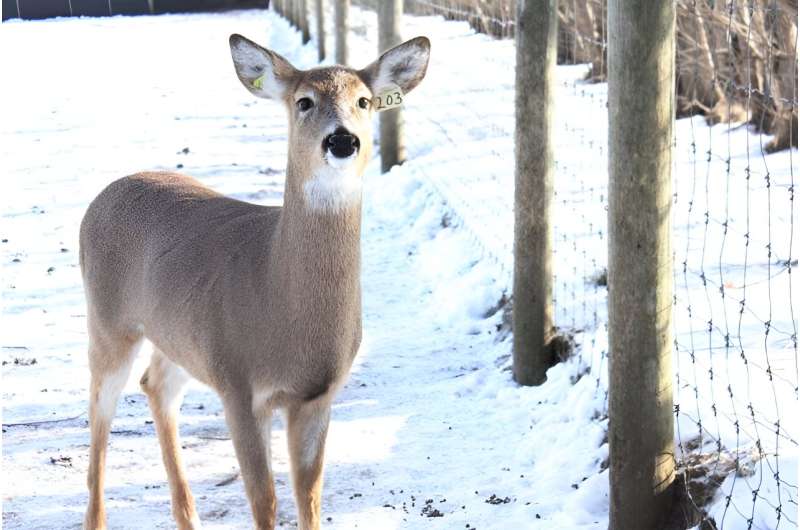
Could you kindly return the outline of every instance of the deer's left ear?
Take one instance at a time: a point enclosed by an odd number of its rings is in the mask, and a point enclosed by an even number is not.
[[[377,94],[395,85],[400,87],[404,93],[408,93],[420,83],[426,74],[430,53],[430,40],[425,37],[416,37],[397,46],[387,51],[377,60],[362,70],[361,73],[373,93]]]

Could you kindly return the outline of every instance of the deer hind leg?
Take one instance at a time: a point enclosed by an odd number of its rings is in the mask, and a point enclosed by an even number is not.
[[[87,478],[87,484],[89,491],[89,502],[84,522],[84,528],[92,530],[106,528],[106,517],[103,497],[106,453],[110,429],[119,396],[127,381],[135,355],[141,343],[141,338],[129,337],[109,338],[90,332],[89,359],[91,373],[89,413],[91,435],[90,460]]]
[[[276,502],[273,479],[270,467],[270,430],[271,410],[260,402],[254,402],[252,396],[238,395],[234,393],[223,393],[223,397],[226,419],[231,435],[248,499],[250,503],[256,530],[273,530],[275,526]]]
[[[323,398],[315,401],[292,405],[288,410],[288,440],[293,480],[293,485],[298,511],[299,530],[315,530],[320,528],[321,499],[323,478],[323,456],[330,416],[330,400]]]
[[[154,349],[150,364],[140,380],[140,385],[147,396],[154,420],[171,491],[173,515],[180,530],[192,530],[200,527],[194,500],[186,478],[181,456],[177,421],[185,387],[190,377],[183,369],[171,361],[159,349]]]

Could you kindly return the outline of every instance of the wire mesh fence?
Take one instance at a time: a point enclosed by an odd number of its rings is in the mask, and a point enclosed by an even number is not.
[[[689,498],[702,507],[716,489],[719,501],[708,515],[719,527],[772,528],[797,526],[797,466],[798,430],[796,411],[798,400],[797,323],[793,305],[792,269],[798,264],[794,254],[794,152],[788,149],[782,157],[767,157],[767,153],[792,143],[792,138],[781,138],[781,125],[772,127],[775,139],[764,138],[767,122],[796,113],[796,94],[777,102],[777,94],[785,94],[787,78],[796,74],[796,44],[789,49],[778,25],[795,16],[776,3],[754,3],[711,7],[695,3],[683,10],[683,17],[693,18],[695,35],[683,52],[692,58],[679,67],[679,84],[692,89],[679,97],[680,113],[692,101],[710,123],[722,123],[718,128],[698,127],[703,121],[692,119],[678,122],[678,166],[675,172],[675,349],[677,356],[675,409],[680,462],[687,475]],[[699,102],[709,94],[698,95],[705,89],[714,90],[713,107]],[[706,35],[714,35],[715,45],[706,45]],[[795,67],[786,70],[786,53]],[[739,130],[747,125],[756,135]],[[714,60],[705,51],[711,46]]]
[[[795,151],[786,149],[778,158],[767,154],[796,144],[797,83],[796,6],[773,1],[716,3],[678,1],[677,117],[696,116],[676,122],[673,210],[675,396],[677,463],[691,508],[685,512],[687,526],[703,523],[716,528],[789,528],[797,526],[798,380],[797,331],[792,273],[796,268],[794,179]],[[554,239],[554,299],[557,326],[577,335],[582,352],[575,370],[593,375],[599,391],[607,392],[606,241],[605,217],[591,210],[607,208],[606,87],[592,82],[604,80],[607,66],[605,1],[563,2],[560,14],[559,61],[588,64],[585,77],[566,82],[556,113],[556,136],[563,132],[566,142],[557,140]],[[513,19],[475,11],[467,2],[415,2],[418,9],[468,21],[475,28],[503,38],[513,33]],[[493,13],[504,13],[498,2]]]
[[[788,150],[780,157],[767,157],[767,153],[797,142],[789,125],[779,123],[796,113],[796,91],[782,102],[790,78],[796,88],[796,33],[787,22],[797,16],[775,1],[719,4],[700,2],[680,4],[679,17],[689,29],[679,34],[678,81],[678,114],[702,112],[707,123],[722,125],[710,129],[698,118],[678,121],[674,208],[676,399],[675,405],[679,462],[684,470],[689,499],[704,509],[713,494],[722,500],[706,510],[717,527],[772,528],[797,526],[797,471],[781,474],[782,462],[796,468],[799,431],[795,412],[798,401],[797,324],[794,312],[792,279],[795,206],[793,150]],[[765,138],[766,131],[774,132],[774,139]],[[786,39],[793,30],[793,43]]]
[[[797,526],[797,465],[800,443],[796,287],[792,277],[797,271],[795,176],[797,133],[797,5],[785,0],[748,0],[742,1],[678,0],[673,205],[674,323],[676,462],[686,496],[685,525],[707,528],[791,528]],[[575,65],[559,70],[559,97],[555,111],[556,173],[554,204],[554,260],[553,297],[556,325],[576,342],[579,354],[573,360],[576,377],[592,376],[599,392],[607,396],[608,342],[607,282],[608,133],[606,84],[607,8],[604,0],[572,0],[559,3],[559,63]],[[416,109],[408,108],[408,119],[464,154],[459,160],[429,152],[408,138],[409,156],[426,155],[419,169],[444,197],[457,220],[509,278],[513,269],[513,212],[492,210],[492,204],[513,204],[513,156],[507,139],[513,136],[513,54],[504,49],[513,45],[515,1],[509,0],[407,0],[406,12],[464,21],[474,29],[497,38],[498,70],[484,73],[493,86],[468,86],[455,97],[433,97]],[[508,104],[480,106],[480,97],[492,97]],[[454,122],[480,127],[452,127]],[[466,193],[482,185],[481,193]],[[477,203],[474,196],[489,197]]]

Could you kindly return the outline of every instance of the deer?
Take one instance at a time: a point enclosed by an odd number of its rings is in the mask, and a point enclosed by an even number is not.
[[[363,174],[371,157],[373,98],[388,88],[411,92],[426,75],[430,51],[430,40],[419,36],[390,49],[361,71],[339,65],[299,70],[281,55],[235,33],[229,39],[235,74],[251,95],[284,103],[288,120],[288,155],[283,206],[255,205],[221,195],[189,176],[170,172],[141,172],[111,182],[89,205],[80,226],[80,264],[86,299],[90,379],[89,418],[91,437],[87,482],[89,498],[83,526],[88,529],[105,528],[104,485],[106,453],[112,419],[138,349],[146,338],[153,346],[152,358],[139,383],[151,409],[170,489],[172,513],[179,529],[198,529],[200,522],[181,458],[177,418],[187,382],[194,377],[219,395],[256,529],[274,529],[277,506],[270,459],[270,427],[273,410],[285,412],[292,485],[300,530],[320,528],[324,451],[334,397],[345,383],[362,337],[360,255]]]

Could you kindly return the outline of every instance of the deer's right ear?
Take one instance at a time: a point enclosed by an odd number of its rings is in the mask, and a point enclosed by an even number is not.
[[[425,37],[416,37],[397,46],[387,51],[376,61],[362,70],[362,76],[367,79],[369,85],[374,94],[378,94],[384,90],[395,85],[400,87],[404,93],[408,93],[420,83],[426,74],[430,53],[430,40]]]
[[[233,62],[238,77],[242,83],[250,92],[259,97],[280,100],[284,98],[298,72],[287,60],[278,54],[266,49],[238,34],[232,34],[229,40]]]

